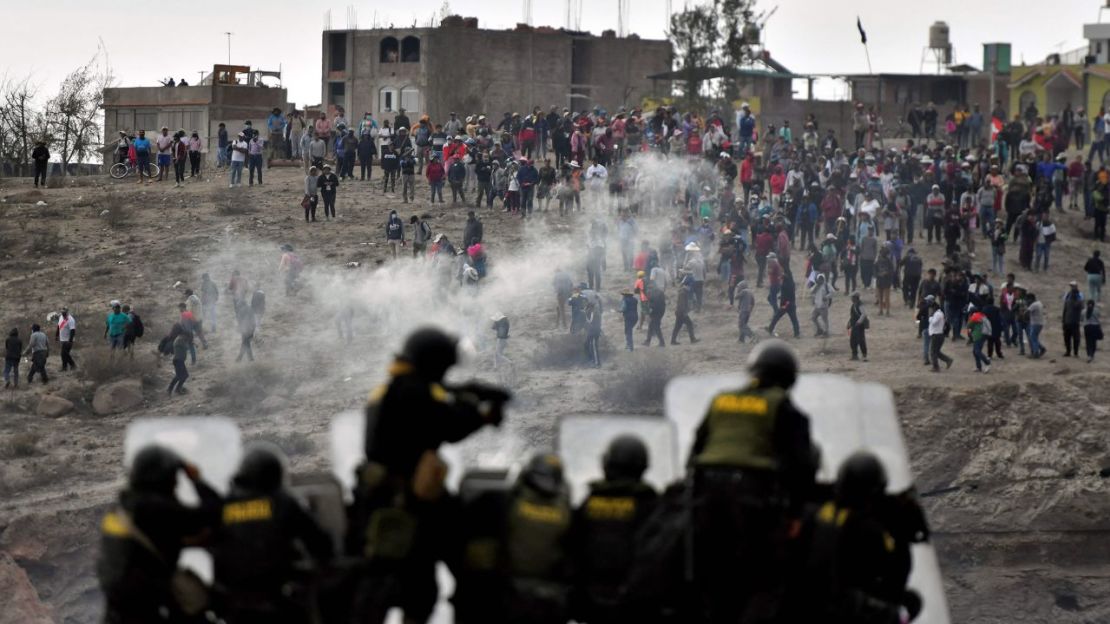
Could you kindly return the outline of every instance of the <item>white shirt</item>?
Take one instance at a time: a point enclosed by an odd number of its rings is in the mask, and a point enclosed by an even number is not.
[[[67,342],[70,340],[71,334],[76,328],[76,324],[75,319],[72,315],[68,315],[65,319],[59,318],[58,331],[59,329],[59,342]]]
[[[236,140],[232,145],[233,148],[231,158],[232,162],[245,162],[246,158],[246,153],[244,152],[248,149],[248,145],[246,141]],[[243,152],[239,151],[240,149],[244,150]]]
[[[868,201],[864,201],[860,206],[858,210],[862,213],[867,213],[873,222],[879,208],[879,202],[874,199]]]
[[[942,310],[938,308],[930,317],[929,320],[928,332],[930,336],[939,335],[944,334],[945,316]]]
[[[586,172],[586,176],[587,180],[603,180],[607,178],[607,169],[603,166],[599,164],[589,166]]]

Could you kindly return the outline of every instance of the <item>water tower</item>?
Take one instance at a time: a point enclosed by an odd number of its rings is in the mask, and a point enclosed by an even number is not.
[[[941,73],[943,68],[953,63],[953,50],[950,40],[949,26],[943,21],[938,21],[929,26],[928,45],[923,51],[921,64],[922,70],[928,55],[930,62],[935,62],[937,67],[937,74]]]

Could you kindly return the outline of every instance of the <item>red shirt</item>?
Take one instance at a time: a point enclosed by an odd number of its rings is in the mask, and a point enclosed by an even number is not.
[[[764,231],[757,235],[755,241],[756,255],[765,255],[769,253],[775,240],[773,235],[769,231]]]

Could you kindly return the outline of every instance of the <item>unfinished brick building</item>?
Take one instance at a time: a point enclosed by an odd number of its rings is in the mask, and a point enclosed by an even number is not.
[[[609,32],[602,36],[544,28],[519,27],[515,30],[479,30],[476,19],[448,18],[438,27],[358,30],[326,30],[322,36],[322,101],[329,110],[341,105],[352,119],[367,111],[388,119],[402,107],[412,116],[426,113],[436,120],[446,119],[449,112],[481,112],[497,120],[505,111],[526,112],[533,106],[563,106],[578,110],[599,105],[611,110],[640,103],[643,97],[669,95],[670,83],[649,80],[647,76],[671,69],[673,49],[669,40],[644,40],[634,36],[619,38]]]

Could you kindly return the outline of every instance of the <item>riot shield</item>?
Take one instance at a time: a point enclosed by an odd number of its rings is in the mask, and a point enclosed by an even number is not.
[[[888,494],[901,493],[913,486],[913,477],[891,390],[882,384],[854,381],[845,377],[827,374],[802,374],[790,394],[794,404],[810,417],[812,437],[821,449],[821,465],[816,479],[822,483],[832,483],[843,460],[857,450],[866,449],[879,456],[888,474]],[[681,467],[688,459],[695,435],[713,397],[720,392],[742,388],[750,379],[745,373],[699,376],[683,376],[672,379],[665,388],[665,417],[676,425]],[[933,544],[923,543],[912,546],[913,564],[909,586],[920,593],[924,600],[924,609],[915,622],[922,624],[946,624],[950,621],[939,568]]]
[[[645,474],[645,480],[660,491],[680,477],[681,470],[678,464],[678,450],[674,423],[662,418],[653,417],[597,416],[575,415],[562,417],[559,423],[557,450],[563,461],[565,479],[570,486],[573,503],[577,505],[588,495],[588,483],[603,478],[602,458],[612,440],[620,435],[629,434],[639,437],[649,449],[649,466]]]
[[[124,445],[124,466],[129,470],[133,457],[144,447],[154,444],[167,448],[198,467],[204,480],[221,494],[226,494],[232,477],[237,469],[242,456],[241,433],[236,423],[227,417],[169,417],[139,419],[130,423],[126,430]],[[198,501],[195,492],[183,477],[179,477],[177,493],[179,499],[186,504],[194,504]]]
[[[342,486],[334,475],[322,473],[304,475],[292,475],[290,490],[302,503],[318,524],[332,539],[335,552],[343,552],[344,540],[347,527],[347,519]]]
[[[365,458],[365,438],[366,424],[364,412],[359,410],[349,410],[336,415],[331,421],[329,435],[332,473],[338,481],[342,488],[344,500],[350,502],[356,480],[355,471]]]
[[[242,457],[241,433],[237,424],[227,417],[170,417],[139,419],[131,422],[127,427],[124,444],[124,465],[127,470],[136,454],[146,446],[154,444],[167,448],[198,467],[204,480],[221,494],[226,494]],[[193,571],[210,586],[213,578],[213,566],[211,556],[202,548],[187,548],[182,551],[178,565]],[[179,473],[176,496],[183,504],[194,505],[200,502],[196,492],[184,475]]]

